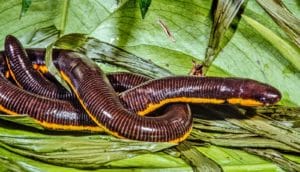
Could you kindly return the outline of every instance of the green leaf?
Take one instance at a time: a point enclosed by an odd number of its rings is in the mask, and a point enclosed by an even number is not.
[[[189,72],[188,68],[191,66],[193,61],[200,61],[195,58],[179,53],[174,52],[173,56],[178,60],[176,60],[169,58],[159,58],[168,54],[168,50],[157,47],[153,47],[150,51],[156,52],[158,56],[153,58],[145,56],[141,57],[134,54],[128,52],[111,44],[100,41],[94,38],[88,36],[84,34],[69,34],[62,37],[54,43],[55,48],[69,49],[76,50],[97,62],[98,62],[101,68],[108,72],[113,71],[119,71],[124,70],[142,74],[152,77],[163,77],[172,75],[177,74],[181,74],[184,69],[186,74]],[[228,76],[228,74],[220,69],[212,65],[211,68],[214,71],[220,73],[221,76]],[[165,63],[164,67],[153,62],[158,61]],[[181,61],[182,61],[181,65],[185,65],[186,70],[176,64]],[[138,51],[139,47],[135,47],[135,50]],[[190,60],[187,64],[186,59]],[[139,51],[143,52],[143,48]],[[181,58],[185,55],[185,59]]]
[[[148,158],[151,159],[151,154],[148,156],[143,154],[159,151],[174,146],[174,144],[168,143],[155,143],[124,140],[125,139],[118,139],[111,136],[103,135],[91,135],[87,136],[83,134],[77,133],[60,135],[56,132],[48,133],[50,132],[32,131],[22,131],[22,128],[18,129],[15,127],[8,128],[6,124],[0,123],[0,147],[23,156],[28,157],[52,164],[69,167],[84,168],[97,168],[105,166],[112,166],[112,164],[106,164],[115,161],[130,158],[140,155],[144,155],[144,158]],[[172,163],[181,161],[181,165],[177,165],[176,167],[185,167],[184,163],[181,160],[174,158],[172,159],[166,159],[165,162],[160,165],[157,164],[157,167],[170,167]],[[148,164],[140,164],[136,167],[150,167]]]
[[[137,73],[143,74],[147,76],[155,77],[169,76],[173,74],[169,71],[157,65],[149,60],[146,60],[142,58],[128,52],[115,46],[98,40],[94,38],[88,37],[82,34],[70,34],[62,37],[54,43],[55,48],[68,49],[76,50],[88,57],[101,64],[106,64],[101,66],[104,69],[109,69],[104,65],[109,64],[114,65],[132,72]]]
[[[38,29],[34,29],[34,30],[23,35],[21,40],[25,46],[25,48],[27,47],[34,48],[47,47],[51,45],[54,41],[58,39],[59,32],[56,27],[52,25],[53,26],[43,27]]]
[[[300,168],[300,164],[297,163],[285,157],[284,156],[284,155],[277,151],[273,150],[263,150],[247,148],[245,150],[250,153],[256,154],[261,156],[265,158],[275,162],[283,169],[287,171],[293,172],[297,172]]]
[[[151,3],[151,0],[139,0],[139,4],[142,16],[143,20],[144,19],[149,7]]]
[[[22,0],[22,7],[20,15],[20,19],[23,15],[24,17],[24,15],[27,11],[30,6],[32,1],[30,0]]]
[[[286,41],[282,39],[270,30],[264,26],[260,24],[253,19],[244,15],[243,17],[248,24],[249,24],[260,33],[262,37],[263,37],[271,43],[284,57],[285,58],[298,70],[296,71],[300,71],[300,53],[299,49],[296,48],[291,45]]]
[[[273,172],[282,171],[278,166],[255,156],[247,153],[243,151],[219,147],[211,146],[207,147],[198,147],[197,149],[204,154],[213,160],[219,163],[224,171],[228,171],[241,172],[246,171],[265,172]]]
[[[201,140],[212,144],[214,145],[227,147],[242,148],[271,148],[280,150],[285,151],[300,153],[300,151],[292,147],[278,141],[271,139],[264,138],[254,134],[238,134],[228,133],[229,134],[222,133],[217,133],[216,129],[210,132],[202,132],[196,129],[194,129],[192,133],[192,137],[188,139],[194,141]],[[211,133],[214,131],[216,133]]]
[[[213,116],[217,116],[243,129],[247,130],[253,134],[256,134],[260,136],[269,138],[283,143],[297,150],[296,152],[300,152],[300,136],[298,131],[294,128],[286,126],[282,123],[278,122],[277,121],[263,116],[254,112],[248,115],[244,113],[242,109],[239,109],[235,107],[228,106],[218,107],[214,106],[210,107],[209,106],[204,109]]]
[[[193,60],[203,61],[209,41],[209,36],[212,26],[212,21],[210,16],[212,1],[203,0],[187,1],[173,1],[169,0],[153,1],[145,19],[141,19],[139,1],[117,0],[106,1],[100,0],[91,1],[71,0],[55,0],[33,1],[26,14],[20,19],[15,15],[21,8],[22,4],[21,0],[17,1],[10,0],[1,2],[0,11],[0,44],[2,48],[4,39],[7,34],[14,34],[30,47],[51,47],[58,35],[63,36],[72,33],[82,33],[81,36],[73,36],[72,38],[82,38],[83,33],[85,40],[83,44],[91,47],[87,50],[93,50],[93,46],[96,53],[103,51],[95,50],[103,45],[111,48],[122,49],[122,53],[126,52],[125,57],[144,59],[144,63],[151,60],[150,66],[155,66],[160,70],[164,70],[176,75],[186,75],[191,69]],[[292,59],[297,59],[299,49],[290,42],[289,38],[256,1],[248,1],[243,10],[243,17],[235,27],[228,29],[229,33],[225,33],[224,38],[226,46],[222,45],[212,68],[208,70],[208,75],[248,77],[268,83],[280,89],[283,94],[282,105],[300,105],[300,92],[296,91],[300,83],[299,73]],[[10,150],[27,156],[29,155],[38,159],[46,161],[47,157],[41,155],[41,152],[36,153],[29,152],[35,148],[34,141],[47,139],[49,133],[43,132],[17,131],[13,128],[18,125],[13,125],[0,132],[5,139],[1,144],[1,163],[11,165],[13,169],[25,169],[31,171],[82,171],[69,168],[60,167],[29,159],[6,150]],[[203,154],[207,150],[207,156],[222,166],[223,171],[243,171],[247,170],[266,171],[281,171],[276,165],[240,151],[212,146],[203,148],[197,147]],[[109,167],[114,168],[113,165],[118,168],[129,166],[148,171],[153,170],[151,165],[142,163],[147,161],[156,163],[157,170],[180,170],[192,171],[181,159],[174,159],[164,155],[151,153],[147,155],[143,154],[141,159],[137,157],[110,163]],[[16,140],[15,136],[35,137],[31,142],[31,146],[26,147],[26,143],[19,142],[19,148],[13,147],[12,143],[2,143],[8,139],[7,132]],[[299,16],[299,8],[297,0],[283,1],[287,7],[295,16]],[[273,39],[263,35],[261,31],[266,31],[293,53],[284,52]],[[220,135],[210,133],[212,137],[222,140],[224,145],[228,143],[223,139],[234,137],[226,134],[222,138]],[[52,140],[70,138],[73,142],[76,137],[67,134]],[[105,70],[127,70],[119,67],[114,67],[110,63],[110,68]],[[279,147],[289,148],[277,142],[272,142]],[[144,165],[140,167],[135,166],[135,160]],[[232,127],[225,124],[227,132],[231,131]],[[234,135],[235,138],[241,138],[246,135]],[[67,43],[62,36],[61,45]],[[56,155],[62,156],[63,151],[58,151]],[[162,164],[157,163],[156,159],[163,160]],[[80,135],[79,139],[89,138]],[[171,165],[175,168],[164,168]],[[100,64],[100,66],[107,66],[107,64]],[[221,148],[223,151],[214,151]],[[114,61],[118,60],[116,54]],[[154,76],[160,76],[159,72]],[[246,131],[240,129],[241,133]],[[235,30],[234,35],[231,29]],[[42,32],[38,30],[44,28]],[[132,59],[124,58],[128,61]],[[219,127],[219,131],[224,130]],[[61,163],[64,161],[56,160]]]
[[[211,4],[211,1],[193,1],[186,3],[179,1],[174,2],[169,0],[155,1],[151,2],[151,11],[144,20],[140,20],[140,9],[137,2],[131,1],[84,1],[72,0],[68,2],[55,1],[43,1],[39,3],[33,2],[25,16],[20,20],[12,14],[20,3],[10,3],[6,1],[2,4],[1,8],[10,10],[1,10],[0,31],[1,35],[0,40],[0,45],[3,45],[3,39],[9,32],[19,37],[27,32],[37,28],[55,25],[58,30],[63,30],[64,34],[76,32],[84,33],[108,43],[118,46],[140,57],[151,59],[155,63],[177,74],[186,74],[191,68],[191,60],[196,59],[203,60],[208,43],[208,37],[212,23],[209,17]],[[285,105],[300,105],[300,92],[295,92],[300,84],[299,72],[294,69],[292,64],[272,45],[263,37],[243,20],[241,20],[234,35],[229,37],[225,35],[225,39],[229,39],[227,45],[221,50],[217,58],[214,62],[217,70],[212,69],[208,71],[208,75],[231,76],[248,77],[268,83],[278,88],[283,94],[283,100],[280,102]],[[270,29],[284,41],[287,38],[264,10],[254,1],[249,1],[245,7],[244,14],[262,24]],[[297,9],[296,0],[285,2],[287,6],[297,14]],[[161,25],[159,21],[163,22],[173,36],[175,42],[170,38]],[[34,14],[39,10],[39,15]]]
[[[272,18],[286,33],[293,41],[299,48],[300,46],[300,26],[299,28],[300,23],[300,19],[299,19],[290,12],[289,9],[287,9],[284,3],[280,0],[257,0],[257,1],[268,13]]]
[[[140,20],[139,9],[138,5],[130,0],[115,11],[102,22],[95,24],[94,29],[85,33],[102,41],[114,44],[139,56],[149,59],[154,59],[153,62],[163,67],[167,66],[172,69],[172,65],[182,69],[175,74],[186,74],[191,68],[191,57],[196,59],[203,60],[208,42],[208,37],[210,29],[211,23],[209,16],[211,1],[192,1],[183,5],[180,0],[177,2],[165,0],[161,1],[153,1],[151,4],[151,11],[144,20]],[[283,99],[282,104],[291,105],[297,105],[300,101],[300,92],[295,92],[300,84],[298,73],[278,50],[256,31],[243,20],[241,20],[236,31],[225,47],[221,50],[214,64],[219,69],[216,73],[214,70],[208,71],[208,75],[221,75],[222,71],[232,76],[248,77],[268,83],[280,89],[283,94]],[[250,0],[245,8],[245,14],[250,17],[254,16],[259,22],[272,20],[263,10],[256,12],[261,6]],[[164,30],[159,21],[162,21],[174,38],[175,43]],[[267,27],[281,29],[272,23],[262,23]],[[68,30],[72,33],[78,30]],[[66,28],[72,28],[71,24]],[[158,60],[161,56],[163,60]],[[177,8],[182,6],[186,8]],[[177,63],[176,59],[180,59]],[[193,15],[193,18],[188,17]],[[172,64],[167,63],[172,61]]]
[[[167,155],[163,153],[160,153],[156,154],[146,154],[138,156],[128,159],[116,161],[111,162],[106,165],[109,166],[123,168],[135,168],[143,166],[145,167],[152,168],[168,168],[172,169],[173,167],[174,171],[176,168],[189,167],[182,159],[176,158],[169,155]]]
[[[287,128],[283,128],[285,127],[272,124],[267,124],[271,121],[267,121],[262,118],[258,116],[253,116],[252,118],[240,120],[234,119],[229,119],[227,120],[243,128],[258,134],[272,139],[277,140],[297,149],[300,150],[300,141],[299,132],[293,129]]]
[[[31,118],[27,115],[10,116],[8,115],[0,115],[0,119],[13,122],[17,124],[33,127],[38,129],[43,130],[44,128],[40,125],[33,119]]]
[[[37,29],[53,25],[57,22],[55,18],[59,15],[60,7],[62,7],[62,1],[56,1],[58,2],[50,1],[33,1],[30,7],[24,16],[20,19],[16,14],[21,8],[22,4],[20,0],[18,1],[1,1],[1,10],[0,17],[1,15],[0,26],[0,34],[1,32],[0,42],[1,48],[4,43],[4,39],[7,34],[12,34],[18,37],[22,37],[23,35],[31,32]],[[38,11],[38,15],[36,15],[37,13]]]
[[[223,39],[226,32],[229,26],[232,22],[239,10],[244,1],[242,0],[230,1],[232,0],[219,0],[221,1],[217,1],[216,9],[212,9],[214,10],[213,19],[213,25],[212,25],[210,37],[208,46],[206,51],[204,63],[203,61],[203,71],[205,75],[207,71],[217,56],[221,48],[220,44]]]
[[[58,166],[49,164],[39,161],[23,157],[17,154],[8,151],[0,147],[0,166],[2,171],[11,171],[15,170],[17,171],[36,172],[53,171],[70,172],[68,171],[77,172],[83,172],[88,170],[86,169],[78,169]],[[154,169],[149,167],[149,163],[148,166],[141,167],[137,168],[134,169],[135,171],[148,172],[170,171],[171,172],[175,171],[182,172],[192,172],[191,168],[185,165],[180,167],[166,168],[156,168]],[[145,163],[147,160],[155,162],[158,156],[161,160],[164,156],[165,157],[164,162],[165,164],[167,160],[167,163],[174,164],[174,163],[184,164],[180,159],[173,162],[170,160],[173,160],[172,157],[160,154],[156,156],[148,156],[147,154],[141,156],[141,160],[142,158]],[[94,169],[91,171],[100,172],[116,172],[120,171],[125,172],[132,172],[133,169],[124,169],[119,169],[122,167],[117,167],[114,169],[112,165],[111,168],[107,169],[103,168],[99,169]],[[132,159],[128,159],[129,162]],[[136,164],[134,161],[132,164]],[[11,157],[13,158],[8,158]],[[140,157],[135,157],[138,158]],[[176,165],[179,166],[178,164]],[[90,170],[92,169],[87,169]]]
[[[218,164],[217,164],[213,161],[205,156],[190,144],[188,142],[184,141],[177,146],[178,151],[180,151],[182,155],[182,158],[189,162],[191,166],[192,166],[194,171],[198,172],[205,171],[213,171],[218,172],[222,171]]]

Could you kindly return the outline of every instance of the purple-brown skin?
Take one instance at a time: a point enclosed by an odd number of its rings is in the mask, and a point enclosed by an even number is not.
[[[170,120],[153,121],[149,118],[141,118],[126,111],[117,98],[103,72],[98,67],[98,66],[88,59],[82,57],[74,52],[61,52],[55,59],[55,65],[62,73],[64,79],[69,80],[68,82],[82,103],[88,113],[98,125],[103,126],[111,133],[118,136],[132,139],[141,140],[150,137],[154,139],[153,141],[162,141],[163,135],[158,134],[164,133],[169,139],[164,141],[180,138],[187,132],[180,129],[177,133],[177,137],[173,137],[167,132],[173,129],[167,127],[181,128],[185,127],[179,125],[173,126],[169,124],[165,126]],[[148,104],[158,104],[167,99],[173,99],[178,98],[178,100],[183,97],[189,99],[183,99],[185,103],[194,98],[214,99],[218,99],[226,101],[234,98],[255,100],[263,105],[272,104],[280,100],[281,95],[276,89],[268,85],[250,79],[232,78],[208,77],[198,78],[200,77],[186,76],[179,77],[177,76],[158,79],[149,81],[122,93],[120,97],[126,108],[131,109],[138,109],[138,113],[148,108]],[[143,128],[153,128],[149,131],[143,130]],[[164,126],[167,128],[156,128],[156,126]],[[127,103],[126,100],[134,100]],[[198,103],[207,103],[201,101]]]
[[[0,100],[1,110],[8,113],[13,114],[27,114],[31,117],[38,121],[44,126],[51,129],[57,129],[49,124],[60,124],[66,126],[96,126],[89,118],[86,114],[82,113],[73,107],[71,103],[66,101],[51,99],[34,94],[26,91],[14,85],[7,80],[1,72],[0,75]]]
[[[0,98],[1,106],[5,109],[17,114],[27,114],[31,117],[40,122],[43,127],[50,129],[58,129],[49,124],[56,124],[64,126],[73,126],[77,127],[82,128],[82,131],[89,131],[89,128],[86,128],[87,126],[93,128],[97,127],[95,123],[91,121],[87,115],[78,110],[74,108],[70,102],[58,100],[48,99],[48,98],[25,91],[9,82],[4,76],[4,74],[8,69],[5,58],[5,54],[2,50],[0,53],[0,67],[1,71],[0,76],[0,89],[1,87]],[[30,48],[29,52],[31,52],[32,57],[34,53],[34,58],[40,58],[41,54],[34,50]],[[61,127],[63,128],[68,129],[67,127]]]
[[[29,58],[33,65],[42,66],[46,66],[45,61],[46,49],[42,48],[30,48],[25,50]],[[63,87],[60,82],[56,79],[54,75],[53,75],[47,71],[38,71],[41,72],[44,77],[51,82],[56,85],[60,88]],[[57,50],[55,49],[51,50],[54,52]],[[54,97],[58,97],[60,96],[56,96]],[[68,92],[67,94],[69,94]]]
[[[46,53],[46,49],[42,48],[29,48],[24,50],[26,51],[26,52],[30,60],[33,64],[41,65],[45,65],[45,59]]]
[[[60,100],[51,99],[27,92],[7,81],[3,74],[0,72],[0,102],[1,106],[8,110],[17,114],[27,114],[36,120],[45,128],[56,130],[76,130],[93,132],[98,131],[102,131],[87,115],[79,110],[74,108],[69,102]],[[163,116],[167,117],[176,116],[180,114],[188,116],[191,116],[188,104],[186,105],[177,103],[170,106],[164,112]],[[124,77],[134,78],[134,75],[130,74],[126,75],[124,74],[121,80],[124,80]],[[120,78],[118,75],[116,78]],[[131,80],[130,83],[134,83]],[[124,82],[123,85],[127,85]]]
[[[20,89],[13,85],[8,81],[4,77],[2,73],[0,73],[0,88],[6,92],[0,92],[2,98],[0,98],[1,105],[5,108],[17,114],[27,114],[41,123],[42,126],[49,129],[69,130],[73,130],[90,131],[92,132],[97,131],[102,131],[86,114],[74,108],[69,102],[57,100],[49,99]],[[141,75],[124,72],[118,73],[112,73],[108,75],[108,77],[113,86],[116,91],[121,92],[127,89],[129,89],[146,81],[150,78]],[[178,116],[191,116],[189,106],[185,104],[176,103],[169,106],[163,113],[162,117],[169,118]],[[31,59],[42,58],[35,53],[31,53]],[[4,56],[1,56],[4,53],[0,52],[0,58],[0,62],[3,61]],[[5,68],[5,63],[4,66],[0,64],[0,68]],[[40,65],[45,64],[41,61]]]
[[[215,77],[215,79],[218,83],[205,84],[201,87],[205,87],[205,85],[210,86],[212,90],[218,87],[222,87],[221,92],[215,94],[220,98],[222,98],[230,96],[234,98],[245,98],[252,99],[260,101],[263,105],[267,105],[274,104],[281,99],[281,93],[275,88],[267,84],[262,83],[254,80],[249,79],[229,78],[221,78]],[[43,55],[45,54],[45,49],[26,49],[32,60],[34,64],[45,65],[44,59]],[[128,77],[126,73],[118,73],[120,74],[107,75],[108,78],[113,81],[117,75],[121,75],[119,82],[111,82],[114,84],[114,89],[120,85],[121,87],[123,82],[130,84],[125,82],[127,77]],[[1,56],[3,56],[3,52],[0,52],[0,63],[0,68],[2,72],[6,71],[7,67],[3,66],[4,60],[2,60]],[[141,79],[140,83],[144,82],[143,76],[140,78],[137,77],[133,79]],[[61,50],[54,50],[59,53]],[[204,77],[209,79],[214,77]],[[126,89],[124,87],[121,91]],[[155,82],[154,80],[149,82]],[[146,85],[143,87],[147,87]],[[217,95],[224,95],[220,96]]]
[[[137,91],[130,90],[121,94],[122,103],[126,103],[126,107],[130,109],[134,108],[138,111],[145,109],[149,103],[158,103],[166,99],[178,98],[182,97],[216,99],[214,98],[221,99],[226,101],[231,98],[249,99],[260,102],[264,105],[272,104],[280,100],[281,95],[276,89],[270,86],[253,80],[236,78],[228,78],[206,77],[204,79],[197,77],[171,77],[158,80],[152,80],[133,89]],[[80,76],[79,78],[69,77],[73,82],[72,84],[76,88],[80,88],[80,81],[77,79],[84,79],[82,76],[85,72],[81,70],[85,67],[78,68],[78,66],[86,65],[96,70],[98,70],[92,62],[87,62],[86,59],[77,58],[71,66],[66,62],[62,64],[59,62],[55,64],[62,69],[66,67],[66,66],[73,70],[77,68],[80,72],[75,72],[73,76]],[[57,57],[57,60],[67,61],[64,57],[70,55],[67,52],[61,53],[63,57]],[[143,102],[146,106],[142,105],[136,106],[136,102]],[[116,132],[118,136],[122,136],[122,132]],[[126,99],[134,100],[130,102],[126,102]],[[92,72],[86,69],[86,73]],[[100,120],[95,122],[102,124]],[[111,132],[115,132],[115,131],[108,128]],[[68,70],[63,71],[67,74]],[[73,58],[69,58],[69,60],[74,60]],[[63,64],[67,65],[61,68]],[[99,75],[104,79],[103,75]],[[102,73],[98,71],[97,74]],[[68,76],[72,76],[72,71],[70,75]],[[89,101],[92,103],[96,101]],[[80,94],[80,91],[76,92]]]
[[[134,74],[126,72],[113,72],[115,73],[110,73],[106,74],[107,77],[110,82],[110,83],[117,92],[122,92],[132,88],[141,84],[145,82],[150,80],[151,78],[142,75],[136,74]]]
[[[0,51],[0,72],[4,74],[4,73],[8,71],[8,68],[6,64],[4,51]]]
[[[273,87],[269,85],[250,79],[232,78],[211,77],[183,76],[176,76],[172,77],[168,77],[149,81],[142,84],[134,88],[134,90],[128,90],[120,94],[120,97],[124,106],[128,109],[133,108],[138,109],[138,112],[143,112],[151,102],[153,104],[158,104],[163,101],[167,99],[181,98],[183,97],[188,99],[177,100],[180,102],[185,102],[189,101],[194,98],[217,99],[222,100],[226,103],[235,104],[229,101],[230,99],[253,100],[258,102],[262,105],[269,105],[274,104],[281,99],[281,95],[279,91]],[[125,101],[130,99],[134,101],[127,102]],[[194,103],[202,103],[201,101]],[[139,102],[143,102],[143,104],[137,103]],[[248,106],[247,104],[243,104],[244,106]]]
[[[72,101],[76,100],[72,93],[68,92],[68,90],[62,87],[57,87],[57,85],[52,83],[44,77],[37,71],[32,68],[32,63],[29,58],[26,52],[21,44],[14,36],[8,35],[5,40],[5,50],[6,60],[9,65],[8,65],[10,73],[13,77],[16,83],[25,90],[44,96],[56,99]]]
[[[110,81],[114,89],[118,92],[122,92],[133,87],[138,85],[151,79],[151,78],[148,77],[143,75],[128,73],[130,72],[115,72],[111,73],[107,73],[106,75]],[[46,49],[42,48],[26,48],[25,50],[33,66],[33,64],[35,64],[39,66],[46,66],[45,61]],[[4,73],[8,71],[8,68],[6,64],[4,51],[0,51],[0,72]],[[48,72],[44,73],[41,74],[47,79],[58,86],[59,87],[63,87],[56,79],[52,74]],[[53,49],[54,55],[60,51],[59,49]]]
[[[178,142],[183,140],[187,137],[192,126],[192,115],[185,115],[191,113],[187,112],[183,112],[175,115],[173,114],[155,117],[143,117],[133,113],[124,108],[105,75],[97,65],[88,59],[84,59],[74,52],[61,52],[58,56],[54,57],[54,63],[58,70],[67,77],[64,78],[68,83],[77,95],[77,97],[81,102],[86,111],[93,120],[98,125],[105,128],[109,133],[118,137],[131,139],[135,140],[157,142],[169,141],[174,142]]]
[[[32,63],[32,65],[45,66],[46,66],[45,61],[46,49],[44,48],[26,48],[25,50],[29,58]],[[60,82],[55,78],[55,76],[48,72],[43,71],[42,74],[45,78],[54,84],[58,87],[64,89]],[[6,64],[5,55],[4,51],[0,51],[0,72],[4,73],[9,72],[9,70]],[[53,49],[53,52],[59,51],[59,49]],[[60,97],[58,96],[53,96],[56,97]],[[37,71],[40,72],[42,71]],[[55,87],[54,89],[56,89]],[[67,94],[69,94],[68,92]]]
[[[143,75],[130,73],[128,72],[114,72],[112,73],[107,73],[106,75],[108,78],[115,91],[120,92],[130,89],[142,83],[150,80],[152,78]],[[26,48],[25,50],[32,64],[36,64],[40,66],[45,66],[45,59],[46,49],[42,48]],[[0,72],[4,74],[8,71],[8,68],[6,64],[4,51],[0,51]],[[56,79],[51,73],[47,72],[48,73],[42,73],[48,80],[55,84],[59,87],[63,87]],[[57,49],[53,49],[55,55],[57,53],[61,50]]]

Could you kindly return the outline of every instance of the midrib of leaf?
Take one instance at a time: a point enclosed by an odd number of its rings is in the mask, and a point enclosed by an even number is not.
[[[292,46],[287,42],[278,36],[269,29],[257,22],[253,19],[245,15],[242,15],[243,19],[251,26],[260,33],[261,36],[263,37],[273,45],[283,56],[286,59],[299,71],[300,71],[300,52]]]
[[[223,171],[279,171],[279,169],[276,165],[250,154],[244,151],[236,149],[232,149],[221,147],[211,145],[210,147],[205,146],[197,147],[197,150],[204,154],[205,155],[212,160],[217,162],[222,167]],[[248,163],[243,163],[244,159],[248,159],[247,160]]]
[[[20,18],[19,16],[20,20],[22,16],[26,13],[29,8],[31,4],[31,0],[22,0],[22,6],[20,14]]]
[[[273,0],[257,0],[257,1],[266,11],[272,18],[285,32],[299,48],[300,46],[300,29],[299,24],[300,26],[300,20],[289,11],[286,7],[281,0],[277,1]]]
[[[59,28],[60,31],[59,36],[60,36],[64,34],[64,29],[65,31],[66,24],[68,13],[69,4],[69,0],[64,0],[62,11],[62,16]]]

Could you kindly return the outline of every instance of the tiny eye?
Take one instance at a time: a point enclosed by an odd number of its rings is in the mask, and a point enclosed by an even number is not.
[[[267,99],[265,96],[259,96],[258,100],[263,103],[266,103]]]

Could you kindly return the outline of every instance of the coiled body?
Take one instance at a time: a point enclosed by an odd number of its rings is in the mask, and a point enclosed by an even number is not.
[[[103,72],[93,63],[87,59],[82,58],[74,53],[61,52],[55,59],[55,65],[61,72],[62,77],[68,83],[86,111],[93,121],[104,128],[110,133],[116,136],[139,140],[151,139],[149,141],[176,141],[184,139],[190,128],[184,125],[175,124],[169,121],[173,118],[162,118],[158,120],[150,117],[143,118],[132,113],[124,108],[113,90]],[[252,105],[260,105],[277,102],[281,94],[271,86],[247,79],[232,79],[234,78],[225,79],[213,77],[208,78],[190,77],[170,77],[150,81],[136,87],[121,94],[121,100],[127,96],[133,99],[132,103],[127,104],[127,108],[137,107],[139,114],[143,114],[159,107],[167,102],[175,102],[216,103],[218,104],[228,102],[234,104]],[[186,117],[181,117],[181,121],[191,121]],[[140,101],[149,106],[138,106]]]
[[[8,86],[9,92],[17,93],[10,97],[8,97],[4,92],[3,97],[6,97],[8,101],[1,103],[3,106],[2,110],[10,114],[19,114],[23,113],[28,114],[33,118],[39,123],[46,128],[60,130],[69,130],[92,131],[103,131],[103,128],[96,125],[87,115],[82,113],[80,110],[76,109],[69,103],[65,101],[57,101],[40,96],[29,93],[14,86],[10,83],[2,76],[1,81],[3,81],[2,86],[5,82]],[[120,92],[127,89],[131,88],[148,80],[150,78],[139,75],[126,73],[118,73],[108,74],[108,77],[113,86],[114,86],[115,90]],[[188,123],[191,127],[191,115],[190,110],[188,105],[184,104],[175,104],[168,107],[164,112],[165,113],[158,118],[163,119],[170,119],[172,122],[172,118],[178,119],[180,121],[182,120],[177,116],[185,116],[189,119]],[[37,102],[41,103],[32,107],[33,104],[24,104],[24,103],[29,101]],[[37,64],[35,59],[41,58],[35,54],[30,57],[33,58],[34,56],[34,64]],[[13,103],[19,105],[23,104],[25,105],[18,107],[8,105]],[[45,63],[43,61],[39,61],[39,65],[43,65]],[[23,98],[17,101],[18,95]],[[54,112],[56,117],[52,118]],[[57,109],[62,109],[65,111],[60,111]],[[48,109],[47,113],[44,112]],[[45,111],[41,111],[42,108]],[[133,111],[137,111],[134,108]],[[37,115],[42,113],[43,115]],[[40,118],[42,116],[45,118]],[[34,52],[32,49],[32,53]],[[56,102],[56,104],[52,103]]]
[[[274,88],[268,85],[253,80],[240,78],[196,77],[187,76],[162,78],[148,81],[135,87],[123,92],[118,96],[110,84],[108,79],[98,66],[88,59],[82,57],[74,52],[66,51],[62,51],[55,52],[54,59],[54,64],[60,72],[63,79],[68,83],[85,112],[92,121],[107,132],[118,137],[146,141],[159,141],[180,142],[186,138],[191,130],[192,126],[192,118],[190,114],[189,108],[175,108],[177,114],[166,112],[164,115],[156,117],[143,117],[138,115],[145,115],[162,106],[168,103],[177,102],[202,103],[210,103],[219,104],[223,103],[238,104],[246,106],[256,106],[272,104],[276,103],[281,97],[280,93]],[[33,100],[37,102],[37,99],[42,98],[38,101],[48,102],[44,104],[37,104],[36,107],[48,109],[50,111],[39,111],[28,106],[24,100],[21,102],[15,101],[15,96],[8,97],[14,91],[10,91],[3,75],[0,84],[7,90],[8,96],[5,92],[1,92],[1,108],[8,113],[12,113],[21,111],[20,107],[27,109],[28,114],[42,123],[47,123],[56,124],[50,119],[56,109],[58,113],[56,117],[60,117],[73,111],[60,104],[54,106],[54,102],[48,101],[52,99],[42,97],[35,95],[29,94],[22,92],[23,90],[11,87],[16,93]],[[29,72],[28,66],[33,65],[18,58],[23,57],[25,51],[12,51],[19,45],[14,43],[9,36],[6,47],[7,55],[17,59],[12,61],[8,66],[11,74],[18,83],[16,72],[20,73],[20,82],[25,78],[19,70],[22,69]],[[128,88],[122,81],[113,86],[126,90]],[[26,81],[36,80],[37,85],[42,82],[36,79],[41,75],[31,75],[31,78]],[[59,125],[64,126],[67,121],[61,121]],[[140,78],[139,82],[143,82],[148,79]],[[15,70],[13,71],[12,67],[15,63],[20,65],[15,65]],[[52,86],[45,92],[51,92]],[[47,117],[40,117],[43,112]],[[51,107],[46,105],[51,103]],[[2,71],[6,68],[0,68]],[[119,79],[113,77],[111,79]]]
[[[11,36],[7,36],[5,42],[5,53],[7,60],[7,64],[11,75],[14,79],[18,86],[23,88],[23,89],[39,95],[45,96],[51,98],[65,100],[75,101],[73,94],[69,92],[63,87],[58,87],[57,85],[42,77],[40,73],[32,68],[32,63],[29,58],[26,51],[23,48],[21,44],[15,37]]]
[[[113,89],[108,83],[109,81],[99,67],[86,59],[81,58],[75,54],[62,52],[55,58],[55,65],[61,72],[63,78],[71,87],[87,113],[93,120],[96,124],[104,128],[109,133],[122,138],[127,138],[137,140],[158,142],[156,141],[165,141],[176,142],[181,141],[187,137],[190,130],[191,130],[192,116],[179,116],[177,115],[153,117],[141,117],[131,112],[124,108]]]
[[[12,115],[23,114],[27,114],[36,120],[36,122],[51,129],[67,130],[75,130],[98,131],[103,130],[97,126],[91,121],[87,115],[81,113],[78,109],[74,108],[70,102],[52,99],[44,97],[34,94],[27,92],[16,86],[11,83],[4,78],[3,74],[0,74],[0,110],[7,113]]]

